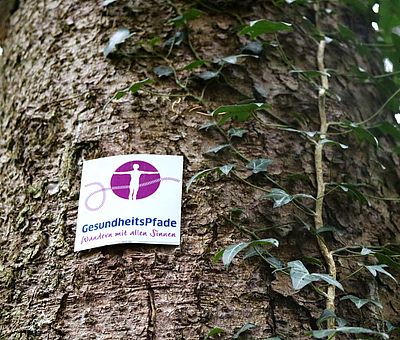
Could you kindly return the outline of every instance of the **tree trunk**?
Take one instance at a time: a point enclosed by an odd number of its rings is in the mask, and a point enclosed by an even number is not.
[[[198,130],[209,119],[203,115],[222,105],[248,101],[268,102],[273,108],[242,124],[228,123],[223,127],[244,127],[248,132],[242,140],[232,138],[232,143],[248,159],[267,158],[275,161],[268,169],[269,175],[291,193],[317,194],[313,146],[299,134],[272,128],[268,124],[287,124],[299,130],[315,131],[319,129],[318,96],[318,77],[307,81],[298,73],[290,73],[290,65],[303,70],[317,70],[317,42],[305,30],[301,13],[312,17],[313,7],[275,6],[269,2],[231,3],[226,7],[207,3],[200,7],[204,14],[187,23],[188,28],[176,28],[167,21],[191,6],[182,1],[117,1],[104,8],[96,1],[36,1],[26,0],[11,17],[3,54],[0,58],[1,111],[0,151],[1,195],[0,338],[12,339],[201,339],[215,326],[224,328],[227,339],[249,322],[257,326],[246,334],[257,339],[280,336],[284,339],[306,339],[306,332],[317,327],[316,321],[325,307],[325,300],[309,287],[296,295],[286,274],[275,273],[259,260],[235,261],[228,270],[211,259],[217,251],[235,243],[249,240],[249,230],[261,238],[275,237],[282,243],[273,253],[284,262],[314,258],[314,271],[328,273],[315,237],[301,223],[312,224],[314,219],[290,205],[274,210],[270,201],[259,200],[263,192],[232,176],[211,175],[192,185],[183,198],[181,247],[128,244],[105,247],[77,253],[73,252],[82,164],[84,160],[115,155],[148,153],[184,155],[185,182],[198,171],[230,163],[236,163],[237,176],[268,191],[276,186],[264,177],[252,173],[234,153],[225,150],[213,157],[205,154],[208,149],[227,142],[217,129]],[[328,235],[326,242],[330,250],[350,245],[382,245],[391,243],[400,230],[400,207],[393,202],[371,199],[370,207],[348,199],[345,193],[335,192],[325,197],[324,223],[341,229],[341,234]],[[387,151],[391,140],[380,138],[383,149],[377,150],[346,135],[339,141],[351,146],[347,151],[327,146],[324,155],[324,182],[373,184],[375,196],[395,197],[398,193],[399,159]],[[365,119],[383,103],[375,87],[344,76],[354,64],[375,73],[375,63],[358,55],[352,46],[334,43],[326,46],[325,67],[337,71],[329,80],[331,93],[325,100],[329,121]],[[280,46],[266,44],[261,54],[224,67],[219,80],[191,80],[186,88],[171,77],[156,77],[153,67],[170,64],[177,70],[195,60],[195,54],[208,61],[233,55],[255,53],[240,49],[249,42],[245,36],[237,34],[241,19],[244,23],[261,18],[294,23],[295,31],[279,34]],[[351,304],[340,303],[336,313],[348,320],[351,325],[382,329],[383,320],[399,322],[400,308],[399,289],[389,277],[380,276],[376,279],[365,271],[343,282],[347,293],[379,300],[386,306],[382,311],[372,307],[358,311]],[[102,50],[118,27],[127,27],[135,34],[110,58],[104,58]],[[147,77],[156,81],[137,93],[109,102],[115,92]],[[343,279],[358,268],[356,262],[337,257],[338,279]],[[345,19],[340,8],[332,5],[338,12],[323,23],[324,32],[330,32]],[[187,31],[192,47],[186,37],[180,46],[165,42],[178,30]],[[153,48],[146,41],[159,36],[162,42]],[[242,216],[234,217],[239,208],[243,211]],[[274,35],[267,35],[267,42],[275,39]],[[204,99],[197,100],[204,88]]]

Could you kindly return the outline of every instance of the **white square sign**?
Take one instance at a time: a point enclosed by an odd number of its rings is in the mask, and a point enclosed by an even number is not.
[[[85,161],[83,166],[75,243],[74,250],[78,251],[108,245],[124,243],[138,243],[176,245],[180,245],[181,207],[183,163],[183,156],[151,155],[129,155],[115,156]]]

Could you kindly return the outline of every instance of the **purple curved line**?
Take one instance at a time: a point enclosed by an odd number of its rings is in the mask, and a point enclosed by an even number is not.
[[[171,181],[180,182],[180,180],[172,177],[165,177],[161,178],[146,182],[140,184],[139,187],[147,186],[158,182],[170,180]]]
[[[85,206],[87,210],[92,211],[96,211],[98,210],[104,205],[105,201],[105,193],[104,193],[107,189],[99,182],[93,182],[86,185],[84,186],[86,187],[94,185],[97,185],[101,187],[101,189],[96,191],[95,191],[88,196],[85,201]],[[91,197],[99,192],[103,192],[103,196],[101,204],[96,208],[91,208],[88,203],[88,202]]]
[[[120,189],[125,189],[130,187],[129,185],[119,186],[114,186],[109,188],[105,188],[100,182],[91,182],[93,183],[86,184],[85,187],[91,186],[93,185],[97,185],[101,187],[102,188],[93,192],[88,196],[87,197],[85,201],[85,206],[87,210],[92,211],[96,211],[98,210],[104,205],[106,196],[105,193],[107,190]],[[89,199],[100,192],[104,193],[103,194],[103,197],[101,202],[99,206],[95,208],[90,207],[88,203]],[[140,184],[139,187],[147,186],[158,182],[171,180],[170,181],[180,182],[180,180],[172,177],[164,177],[162,178],[158,178],[158,179],[146,182]]]

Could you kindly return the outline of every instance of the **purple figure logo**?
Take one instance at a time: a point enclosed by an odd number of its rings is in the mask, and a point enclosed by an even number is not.
[[[88,194],[85,200],[85,206],[88,211],[96,211],[102,208],[106,201],[106,192],[110,190],[119,197],[128,200],[133,201],[145,198],[155,193],[158,189],[162,181],[171,181],[179,183],[179,179],[172,177],[161,177],[159,171],[152,164],[142,161],[135,160],[123,164],[114,171],[110,181],[110,187],[106,187],[100,182],[91,182],[86,184],[85,187],[97,187],[96,189]],[[90,204],[90,199],[98,195],[101,195],[95,204],[96,205]]]
[[[154,193],[159,188],[161,179],[158,170],[152,165],[143,161],[130,161],[117,168],[112,176],[110,186],[115,195],[128,200],[136,200],[148,197]]]

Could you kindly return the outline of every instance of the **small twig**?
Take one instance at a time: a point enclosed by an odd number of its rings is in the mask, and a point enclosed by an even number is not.
[[[228,222],[235,226],[238,230],[245,234],[249,235],[250,236],[255,240],[259,240],[260,239],[253,231],[249,230],[243,226],[239,224],[224,216],[222,217]]]
[[[359,272],[365,268],[362,266],[354,272],[349,275],[341,280],[339,281],[342,282],[343,282],[349,279],[355,275]]]
[[[392,77],[392,76],[400,74],[400,71],[394,71],[396,72],[385,73],[387,74],[382,74],[374,76],[372,77],[375,79],[379,79],[388,77]]]
[[[231,173],[234,175],[235,179],[236,178],[247,185],[248,185],[256,189],[264,192],[268,192],[269,194],[270,190],[266,189],[263,188],[253,184],[250,182],[241,177],[234,172]]]

